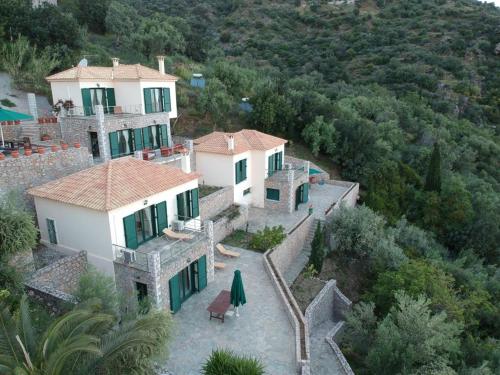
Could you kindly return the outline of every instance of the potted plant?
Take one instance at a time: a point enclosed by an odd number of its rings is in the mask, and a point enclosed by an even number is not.
[[[0,153],[0,160],[4,160],[5,159],[5,155],[1,152]]]
[[[25,148],[24,153],[25,156],[31,156],[32,154],[32,149],[30,148]]]
[[[41,137],[41,140],[44,141],[48,141],[52,138],[47,134],[43,134]]]
[[[80,148],[81,146],[82,145],[78,142],[74,142],[74,147],[76,148]]]
[[[58,146],[56,145],[51,145],[51,151],[54,152],[58,151]]]
[[[44,154],[45,152],[45,147],[40,146],[37,148],[37,152],[40,154]]]
[[[18,158],[19,156],[19,150],[14,150],[11,152],[11,156],[14,158]]]
[[[68,145],[67,143],[61,143],[61,146],[62,150],[67,150],[69,146]]]

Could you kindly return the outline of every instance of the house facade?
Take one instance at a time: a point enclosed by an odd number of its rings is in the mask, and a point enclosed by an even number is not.
[[[150,150],[158,150],[162,147],[171,147],[170,118],[177,118],[176,87],[177,77],[165,73],[164,56],[158,56],[158,71],[138,64],[132,65],[120,64],[119,59],[113,58],[113,67],[79,66],[57,73],[46,78],[51,87],[53,101],[59,109],[62,138],[71,142],[78,142],[88,147],[94,157],[104,161],[123,156],[132,155],[135,151]]]
[[[67,253],[76,253],[83,250],[87,251],[89,263],[115,278],[118,289],[129,295],[136,294],[140,300],[147,297],[160,307],[169,308],[175,312],[192,293],[202,290],[213,277],[213,241],[210,237],[210,222],[206,231],[199,218],[198,187],[198,174],[186,173],[180,169],[128,157],[111,161],[31,189],[29,193],[34,197],[42,243]],[[172,227],[187,233],[191,238],[187,241],[169,240],[163,236],[163,229]]]
[[[278,209],[287,212],[292,212],[299,204],[308,202],[308,166],[294,166],[285,164],[285,150],[284,146],[287,141],[255,130],[245,129],[235,133],[214,132],[198,139],[194,140],[194,146],[197,172],[201,174],[201,182],[208,185],[221,186],[232,186],[234,190],[234,203],[264,208]]]

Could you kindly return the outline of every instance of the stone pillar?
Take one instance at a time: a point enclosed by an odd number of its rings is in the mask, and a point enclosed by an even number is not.
[[[110,151],[108,138],[106,130],[104,124],[104,110],[102,105],[95,105],[97,135],[99,144],[99,150],[100,156],[103,162],[109,161],[111,159],[111,155]]]
[[[204,230],[207,237],[208,249],[207,260],[208,258],[207,267],[207,277],[208,283],[214,281],[215,273],[214,264],[215,260],[214,255],[214,232],[213,221],[207,219],[204,223]]]
[[[151,296],[151,300],[155,307],[159,309],[163,307],[162,303],[161,282],[161,261],[160,254],[157,250],[147,254],[148,263],[148,267],[150,275],[149,285],[151,286],[152,291]]]
[[[28,93],[27,95],[29,111],[30,113],[33,117],[36,122],[38,119],[38,114],[36,101],[36,97],[34,93]]]

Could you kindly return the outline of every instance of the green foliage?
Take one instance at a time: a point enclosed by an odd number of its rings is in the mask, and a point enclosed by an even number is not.
[[[311,149],[313,155],[318,156],[320,151],[328,155],[333,155],[335,151],[336,138],[335,137],[335,128],[332,122],[329,123],[324,120],[322,116],[317,116],[313,123],[307,125],[302,132],[302,136]]]
[[[257,359],[244,356],[240,356],[229,350],[225,349],[219,349],[213,351],[202,368],[202,374],[207,375],[264,375],[264,365]]]
[[[323,262],[325,255],[324,233],[321,227],[320,221],[318,223],[314,235],[314,237],[311,243],[311,252],[309,260],[309,264],[314,267],[314,269],[317,273],[321,272],[323,266]]]
[[[0,258],[6,259],[7,256],[23,251],[29,251],[34,248],[37,242],[38,231],[35,225],[33,216],[26,209],[18,196],[11,194],[2,199],[0,202]]]
[[[426,177],[425,186],[425,190],[430,191],[441,192],[441,159],[439,147],[439,143],[436,142],[434,145]]]
[[[264,252],[279,245],[286,237],[283,226],[274,226],[270,228],[266,225],[263,230],[259,230],[255,233],[250,242],[250,248],[259,251]]]
[[[102,312],[113,315],[117,315],[118,313],[119,298],[116,290],[115,283],[113,278],[102,273],[91,267],[87,272],[81,275],[76,289],[72,294],[82,303],[91,303],[94,309],[97,309]]]

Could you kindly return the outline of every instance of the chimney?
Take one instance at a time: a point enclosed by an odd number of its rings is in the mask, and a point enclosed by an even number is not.
[[[114,57],[113,59],[112,57],[113,67],[118,67],[119,65],[119,61],[120,59],[116,57]]]
[[[161,56],[157,56],[159,69],[160,74],[164,75],[165,73],[165,66],[164,64],[165,56],[159,55]]]
[[[230,135],[227,140],[228,148],[229,151],[233,151],[235,146],[234,136],[232,135]]]

